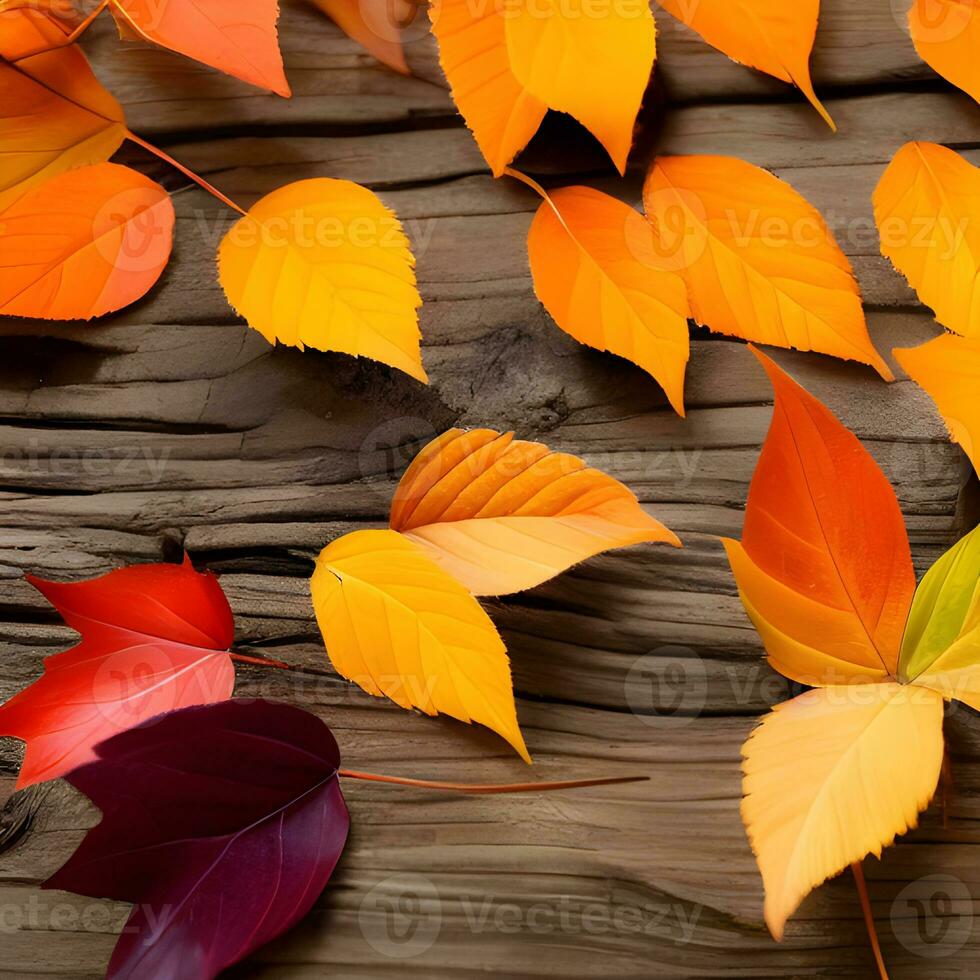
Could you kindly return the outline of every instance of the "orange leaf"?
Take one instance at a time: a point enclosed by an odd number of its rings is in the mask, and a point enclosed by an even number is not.
[[[27,192],[0,214],[0,314],[59,320],[88,319],[122,308],[143,296],[159,277],[170,255],[175,211],[164,188],[135,171],[116,164],[104,163],[69,171]]]
[[[432,30],[439,44],[440,62],[451,87],[452,97],[495,176],[500,176],[507,165],[526,145],[537,130],[547,111],[545,103],[531,95],[518,80],[512,71],[505,34],[505,23],[495,2],[475,4],[468,0],[434,0],[431,10]]]
[[[734,60],[797,86],[832,129],[837,129],[829,114],[815,94],[809,72],[809,60],[816,33],[819,13],[819,0],[741,0],[734,5],[728,0],[658,0],[661,6],[701,36],[710,44]]]
[[[399,3],[391,0],[309,0],[334,21],[348,37],[360,44],[382,63],[403,74],[410,74],[401,41],[402,23],[409,23],[416,8],[415,4],[403,0]],[[396,15],[396,11],[406,15],[401,22]]]
[[[980,169],[946,147],[931,143],[912,142],[899,149],[879,181],[873,196],[875,218],[879,231],[881,251],[905,277],[923,302],[932,308],[939,323],[960,334],[980,336],[980,291],[975,287],[980,276]]]
[[[980,101],[980,62],[977,57],[980,46],[980,5],[974,0],[916,0],[909,12],[909,26],[915,48],[920,57],[940,75],[972,96],[975,100]]]
[[[805,684],[830,684],[849,679],[879,679],[896,673],[902,636],[916,584],[903,518],[890,483],[861,444],[818,400],[804,390],[768,358],[755,351],[776,391],[773,419],[750,488],[741,543],[725,541],[742,598],[765,643],[771,664],[786,676]]]
[[[475,595],[503,595],[532,588],[584,560],[606,550],[646,541],[667,542],[680,547],[678,537],[644,512],[629,488],[574,456],[553,452],[543,444],[513,440],[513,434],[481,429],[468,432],[452,428],[425,447],[404,474],[393,498],[390,525],[418,545],[449,574]]]
[[[189,57],[249,83],[287,97],[291,94],[284,72],[276,28],[279,13],[278,0],[111,0],[110,6],[126,38],[134,33],[141,38]]]
[[[78,45],[65,45],[65,27],[34,9],[18,9],[0,12],[0,78],[0,209],[4,209],[30,188],[66,170],[108,160],[118,148],[127,134],[123,109],[96,79]]]
[[[586,187],[567,187],[555,192],[540,205],[528,235],[528,251],[536,294],[557,324],[579,342],[626,357],[647,371],[661,384],[677,413],[684,415],[683,396],[684,375],[689,353],[687,289],[684,281],[676,272],[662,268],[651,227],[639,213],[617,199]]]
[[[765,919],[776,939],[782,938],[785,922],[806,895],[821,882],[871,853],[879,857],[882,849],[915,824],[935,792],[944,753],[942,729],[943,698],[924,688],[889,683],[815,689],[779,705],[765,717],[743,746],[744,793],[742,815],[765,885]]]
[[[735,158],[717,156],[658,157],[644,186],[644,208],[660,240],[660,252],[686,278],[692,313],[698,322],[720,332],[771,345],[811,350],[872,365],[885,380],[892,380],[891,372],[870,343],[859,293],[850,264],[817,210],[790,186],[765,170]]]
[[[944,420],[952,439],[962,447],[976,470],[980,474],[980,402],[977,397],[978,380],[980,376],[980,337],[962,338],[947,333],[915,348],[895,349],[893,353],[905,371],[931,396]]]

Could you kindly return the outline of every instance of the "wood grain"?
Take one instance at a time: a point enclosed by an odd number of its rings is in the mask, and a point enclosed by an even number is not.
[[[169,53],[118,41],[107,18],[84,41],[98,73],[124,103],[133,129],[165,147],[244,206],[285,182],[312,176],[346,177],[372,186],[403,218],[417,251],[427,388],[379,365],[337,355],[272,348],[231,314],[215,281],[213,251],[233,215],[143,152],[128,148],[121,157],[168,183],[178,213],[177,252],[161,283],[145,301],[98,324],[0,323],[0,696],[8,697],[40,674],[42,657],[70,646],[74,635],[21,577],[83,578],[126,563],[192,558],[220,573],[237,619],[237,643],[297,665],[292,673],[241,668],[238,694],[289,699],[316,712],[333,727],[351,768],[472,782],[647,774],[649,782],[555,795],[469,799],[360,783],[347,786],[355,829],[337,877],[308,919],[231,975],[274,978],[644,977],[869,977],[873,968],[852,883],[844,875],[813,894],[777,945],[761,925],[761,884],[739,820],[739,746],[758,714],[793,692],[763,661],[760,643],[738,600],[716,536],[738,533],[749,479],[771,415],[771,389],[744,345],[696,330],[688,379],[688,419],[674,417],[654,382],[628,362],[580,347],[552,324],[533,296],[523,241],[538,200],[520,184],[492,180],[450,101],[425,31],[407,46],[415,78],[385,71],[307,4],[285,3],[280,34],[295,98],[269,97]],[[396,477],[424,441],[453,424],[505,427],[583,456],[632,486],[646,508],[683,536],[684,551],[649,545],[602,556],[527,594],[487,603],[512,655],[521,722],[536,764],[530,772],[488,731],[409,714],[351,688],[329,670],[310,609],[306,582],[317,550],[342,532],[383,523]],[[947,143],[978,159],[980,110],[919,63],[889,1],[824,0],[812,73],[841,129],[833,137],[795,90],[728,61],[660,12],[659,58],[628,179],[615,181],[593,143],[574,127],[552,121],[521,162],[551,183],[590,182],[635,203],[651,153],[732,153],[774,170],[823,211],[853,263],[866,302],[871,333],[881,352],[933,337],[939,327],[877,250],[869,195],[892,153],[911,137]],[[0,978],[101,976],[127,909],[36,887],[65,860],[97,814],[63,782],[12,796],[0,819]],[[858,433],[897,488],[920,572],[979,515],[975,480],[922,391],[905,379],[887,387],[866,368],[813,355],[777,352],[778,360]],[[954,783],[914,832],[866,869],[892,978],[968,978],[980,969],[980,929],[929,945],[909,900],[929,896],[931,874],[975,911],[980,889],[980,721],[964,707],[947,721]],[[9,794],[21,749],[9,739],[0,746],[2,793]]]

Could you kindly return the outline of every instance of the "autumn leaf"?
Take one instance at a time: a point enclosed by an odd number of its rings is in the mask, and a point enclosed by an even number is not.
[[[42,886],[135,904],[110,959],[107,978],[179,977],[183,980],[209,980],[294,926],[309,911],[328,882],[344,848],[350,821],[338,780],[339,750],[330,730],[312,714],[287,704],[250,700],[183,709],[98,744],[97,760],[73,772],[67,779],[102,811],[102,821],[89,831],[70,860]]]
[[[418,8],[411,0],[309,0],[333,20],[350,38],[360,44],[382,63],[403,74],[410,74],[401,41],[401,24],[397,18],[400,13],[404,23],[408,23]]]
[[[683,416],[684,373],[689,355],[688,302],[685,282],[677,272],[664,267],[650,226],[638,212],[615,198],[586,187],[567,187],[546,195],[532,223],[528,238],[528,251],[535,292],[558,326],[582,343],[626,357],[650,373],[664,389],[674,409]]]
[[[181,54],[247,82],[285,97],[291,94],[284,72],[276,28],[279,12],[278,0],[110,0],[110,8],[119,24],[124,38],[135,36]]]
[[[132,169],[115,164],[104,163],[65,172],[30,190],[0,213],[0,266],[4,271],[0,292],[0,314],[59,320],[89,319],[117,310],[141,298],[157,281],[170,256],[175,211],[165,189]]]
[[[980,170],[950,149],[932,143],[910,142],[897,152],[875,188],[873,199],[882,252],[906,278],[924,304],[934,309],[938,321],[949,329],[965,336],[980,336],[980,292],[974,287],[980,272]]]
[[[78,45],[65,45],[66,27],[35,9],[21,8],[0,12],[0,103],[0,210],[4,209],[31,188],[67,170],[108,160],[121,144],[127,133],[123,109],[96,79]]]
[[[547,111],[546,103],[530,94],[513,73],[505,32],[505,23],[496,0],[475,5],[469,0],[433,0],[430,12],[432,31],[438,42],[440,62],[450,86],[453,99],[495,176],[499,177],[507,165],[525,147],[540,125]]]
[[[595,135],[606,149],[620,173],[624,172],[632,141],[634,124],[653,69],[656,52],[654,19],[647,0],[621,0],[603,7],[598,17],[590,0],[500,0],[504,11],[506,44],[510,69],[523,89],[553,109],[572,115]]]
[[[59,611],[67,624],[83,636],[79,645],[45,660],[44,675],[0,707],[0,733],[26,740],[26,753],[17,784],[18,788],[55,778],[95,758],[93,747],[104,739],[173,708],[219,701],[231,696],[235,674],[227,651],[233,639],[233,616],[220,586],[212,575],[197,573],[186,559],[183,565],[151,564],[118,569],[96,579],[70,584],[27,578]]]
[[[830,684],[850,679],[880,679],[896,672],[902,634],[916,585],[904,521],[893,490],[872,457],[830,411],[786,375],[774,362],[755,350],[774,387],[776,398],[773,419],[750,488],[741,542],[724,541],[745,605],[765,642],[771,664],[784,675],[805,684]]]
[[[681,544],[675,535],[643,511],[634,495],[623,484],[568,454],[551,452],[544,444],[514,440],[512,434],[480,429],[467,432],[452,428],[423,449],[404,474],[392,501],[391,527],[408,537],[445,571],[475,595],[501,595],[532,588],[601,551],[647,541]]]
[[[764,718],[743,747],[744,792],[742,815],[765,883],[765,919],[776,939],[803,897],[820,882],[881,849],[914,824],[934,793],[943,757],[943,699],[955,698],[980,709],[980,528],[952,548],[915,587],[907,537],[894,493],[862,445],[824,406],[759,354],[776,391],[774,415],[750,489],[742,541],[724,541],[746,611],[758,629],[773,666],[790,679],[820,687],[778,706]]]
[[[661,6],[697,33],[711,45],[736,61],[797,86],[832,129],[837,130],[834,122],[814,92],[809,70],[809,60],[815,37],[819,13],[819,0],[741,0],[733,7],[731,0],[657,0]]]
[[[868,854],[878,855],[896,836],[916,825],[919,812],[927,806],[937,786],[944,750],[942,730],[943,704],[941,696],[923,688],[884,683],[814,689],[774,708],[748,738],[743,749],[744,793],[742,815],[765,885],[765,919],[774,937],[781,940],[786,921],[812,888]]]
[[[943,418],[953,440],[959,444],[970,459],[975,469],[980,473],[980,405],[977,398],[977,384],[980,377],[980,335],[966,338],[944,334],[916,348],[894,349],[893,354],[905,371],[931,396]]]
[[[644,188],[644,208],[659,240],[659,254],[686,279],[693,319],[713,330],[761,343],[818,352],[871,365],[885,380],[893,380],[889,369],[870,343],[858,288],[849,262],[819,213],[788,184],[764,170],[736,158],[717,156],[658,157],[649,173]]]
[[[972,96],[975,100],[980,101],[980,65],[977,60],[977,52],[980,48],[980,8],[974,0],[915,0],[909,11],[909,28],[916,51],[922,59],[940,75]]]
[[[347,180],[323,178],[299,181],[274,191],[255,204],[227,233],[218,252],[220,282],[232,307],[269,341],[372,358],[393,366],[424,382],[428,379],[420,361],[418,311],[421,301],[415,283],[414,258],[399,220],[371,191]]]
[[[339,673],[374,696],[386,696],[404,708],[417,708],[429,715],[446,714],[468,723],[479,722],[505,738],[527,762],[531,761],[518,725],[507,652],[494,626],[477,601],[409,539],[393,530],[367,530],[350,533],[329,544],[319,555],[311,582],[314,611],[332,664]]]

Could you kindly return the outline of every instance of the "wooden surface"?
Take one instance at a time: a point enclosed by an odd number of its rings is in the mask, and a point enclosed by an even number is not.
[[[240,668],[237,693],[285,698],[319,713],[334,729],[349,767],[440,779],[522,781],[529,772],[498,738],[483,730],[412,715],[353,689],[330,672],[311,614],[306,583],[316,551],[344,530],[383,523],[394,480],[421,443],[452,424],[502,426],[584,456],[631,485],[646,506],[682,536],[686,550],[641,546],[595,559],[531,593],[487,604],[511,652],[521,720],[539,779],[623,773],[650,775],[648,783],[551,795],[469,799],[363,784],[346,785],[354,831],[334,882],[300,927],[233,972],[238,978],[681,977],[871,977],[873,969],[852,881],[845,875],[811,895],[778,945],[761,925],[761,884],[739,820],[739,746],[757,715],[792,692],[765,664],[715,536],[739,533],[746,490],[771,413],[771,391],[745,346],[698,330],[693,341],[685,421],[674,416],[654,382],[627,362],[580,347],[552,324],[533,297],[523,242],[537,199],[520,184],[491,179],[447,95],[427,37],[409,45],[413,79],[383,69],[312,8],[286,4],[280,34],[295,98],[283,102],[167,53],[118,42],[108,21],[99,22],[84,43],[100,76],[125,104],[133,130],[167,148],[244,206],[283,183],[308,176],[343,176],[372,186],[403,218],[417,248],[428,389],[382,366],[330,354],[272,348],[231,314],[215,281],[213,249],[233,217],[215,201],[137,150],[122,155],[174,189],[179,223],[175,256],[158,289],[126,312],[93,325],[0,323],[0,604],[0,698],[9,696],[40,674],[42,657],[69,647],[74,636],[21,577],[26,571],[63,580],[92,576],[127,563],[177,558],[185,547],[197,564],[219,571],[236,615],[238,642],[304,667],[295,674]],[[878,252],[868,197],[888,158],[912,137],[980,152],[980,109],[921,65],[886,0],[825,0],[812,69],[841,131],[834,137],[795,90],[731,63],[660,13],[660,63],[640,123],[633,173],[618,183],[592,141],[570,124],[550,122],[520,163],[555,184],[583,179],[633,200],[652,152],[728,152],[776,170],[826,213],[862,284],[873,338],[883,353],[933,336],[938,328]],[[980,718],[963,707],[946,723],[954,782],[908,837],[865,868],[892,978],[974,977],[980,969],[980,929],[971,921],[980,893]],[[62,782],[11,797],[2,816],[0,868],[0,978],[101,976],[127,909],[35,887],[65,860],[97,813]],[[898,490],[920,572],[980,515],[975,482],[924,395],[905,379],[887,387],[868,370],[815,355],[779,352],[776,357],[862,437]],[[9,791],[20,747],[5,739],[0,764]],[[935,896],[956,899],[945,919]]]

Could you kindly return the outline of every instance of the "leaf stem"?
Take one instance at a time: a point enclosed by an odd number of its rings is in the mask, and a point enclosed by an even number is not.
[[[558,790],[605,785],[621,784],[649,780],[647,776],[617,777],[549,782],[502,784],[471,784],[407,778],[376,774],[344,769],[339,769],[339,776],[369,781],[468,794],[499,794]]]
[[[860,862],[854,862],[851,866],[860,900],[863,914],[872,950],[881,980],[889,980],[888,975],[881,951],[872,911],[870,900],[862,867]]]
[[[291,665],[279,660],[248,655],[232,651],[229,651],[229,656],[233,661],[274,668],[288,670],[294,669]]]
[[[176,160],[164,151],[148,142],[131,132],[127,130],[127,138],[138,145],[152,153],[172,166],[188,177],[223,203],[243,216],[247,212],[204,179]]]
[[[15,60],[19,62],[29,58],[71,45],[79,39],[97,18],[108,6],[110,0],[100,0],[99,4],[69,33],[55,43],[48,46],[24,53],[18,53]]]

